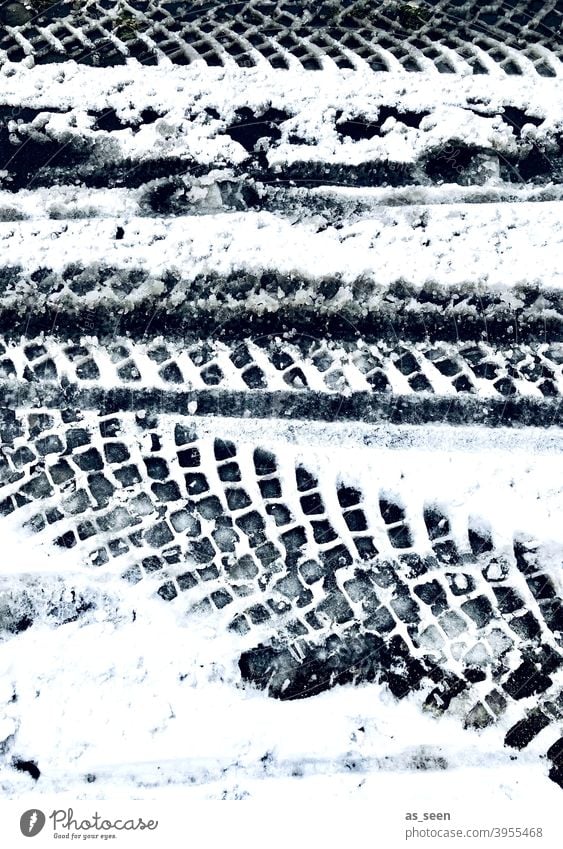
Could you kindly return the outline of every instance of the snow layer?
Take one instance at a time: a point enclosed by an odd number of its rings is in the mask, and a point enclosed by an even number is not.
[[[560,259],[563,237],[560,225],[563,203],[549,202],[540,205],[532,203],[435,206],[431,208],[383,208],[373,218],[336,228],[319,228],[313,223],[295,224],[267,213],[239,213],[158,220],[139,218],[124,220],[3,222],[0,226],[0,255],[6,265],[21,267],[27,275],[41,267],[61,273],[69,264],[79,262],[86,266],[104,265],[120,269],[144,268],[150,276],[148,282],[117,298],[123,309],[164,293],[163,272],[168,269],[175,271],[180,281],[192,281],[200,275],[215,274],[224,277],[241,270],[256,273],[272,269],[283,275],[303,277],[315,282],[339,274],[343,283],[336,308],[355,298],[345,284],[364,276],[375,281],[372,302],[377,303],[379,289],[400,279],[419,287],[437,280],[440,286],[509,290],[516,285],[548,284],[549,288],[560,288],[563,275]],[[48,295],[44,303],[61,306],[75,304],[81,308],[117,301],[110,282],[85,296],[72,295],[68,290]],[[35,283],[22,283],[8,289],[2,298],[3,306],[22,310],[40,306]],[[276,309],[277,299],[265,292],[255,296],[255,308]],[[314,288],[298,292],[301,305],[313,304]],[[180,282],[170,301],[177,307],[185,300]],[[123,238],[116,240],[117,226],[124,227]],[[368,295],[363,306],[372,306]],[[28,251],[32,239],[35,250]]]
[[[376,107],[379,103],[398,104],[415,111],[441,104],[462,105],[469,99],[478,99],[493,110],[508,102],[560,122],[561,77],[543,78],[533,72],[520,76],[508,76],[501,70],[485,75],[459,74],[443,75],[434,70],[413,74],[398,68],[392,72],[373,72],[367,65],[361,70],[328,68],[311,73],[297,65],[288,70],[274,69],[266,65],[254,68],[216,68],[199,61],[187,66],[175,66],[165,61],[155,66],[142,66],[130,59],[125,66],[106,68],[90,68],[71,61],[29,68],[22,64],[5,63],[0,70],[3,80],[0,102],[13,106],[79,108],[102,112],[112,109],[124,117],[134,117],[144,108],[162,109],[187,108],[197,103],[198,112],[208,106],[217,107],[222,114],[232,114],[242,106],[258,109],[271,105],[275,108],[312,107],[320,114],[327,108],[344,104],[355,110]],[[559,75],[563,75],[563,63],[558,62]]]
[[[224,638],[213,622],[186,617],[185,607],[148,598],[146,586],[126,587],[108,572],[93,578],[71,552],[56,555],[34,545],[9,519],[4,524],[4,549],[11,589],[39,574],[47,584],[61,576],[97,600],[97,606],[73,622],[54,628],[43,621],[0,644],[0,741],[7,755],[0,777],[5,797],[18,798],[56,792],[78,798],[147,798],[170,794],[186,798],[318,799],[373,799],[381,793],[432,801],[453,792],[465,803],[468,783],[487,772],[488,799],[529,801],[540,783],[545,800],[559,800],[560,790],[545,779],[546,765],[540,759],[558,732],[549,727],[518,757],[501,748],[498,727],[461,736],[458,721],[448,717],[437,721],[421,713],[414,697],[397,704],[382,686],[342,687],[311,700],[287,704],[240,686],[236,662],[242,643]],[[4,266],[21,264],[26,274],[41,266],[58,271],[77,261],[133,268],[142,263],[156,280],[165,267],[177,269],[182,283],[203,274],[272,268],[315,281],[339,272],[344,284],[366,274],[384,285],[403,278],[419,286],[438,277],[445,286],[463,284],[508,290],[517,283],[561,285],[561,203],[523,204],[507,207],[495,204],[407,210],[384,208],[367,221],[319,232],[315,223],[295,225],[261,212],[152,222],[129,215],[89,223],[40,221],[1,224],[0,250]],[[427,431],[326,428],[297,423],[279,428],[245,420],[243,437],[277,449],[294,472],[294,458],[305,457],[328,479],[346,470],[347,480],[362,479],[401,493],[413,516],[429,498],[449,504],[460,528],[470,511],[493,523],[497,544],[509,544],[516,529],[561,542],[560,432],[490,433],[433,428]],[[560,80],[497,76],[446,79],[430,74],[408,75],[324,71],[306,78],[299,72],[212,70],[202,66],[142,68],[136,65],[93,71],[68,63],[39,69],[4,65],[2,101],[12,106],[109,108],[126,117],[148,107],[182,111],[186,105],[218,106],[229,115],[239,106],[287,108],[292,102],[315,112],[321,132],[326,111],[342,106],[368,114],[382,102],[400,103],[406,108],[463,105],[469,96],[483,98],[493,111],[508,101],[545,117],[554,128],[561,100]],[[36,289],[19,288],[4,295],[3,305],[27,309],[37,305]],[[36,761],[42,773],[38,782],[10,768],[11,757]],[[240,421],[206,421],[207,430],[241,437]],[[130,307],[148,294],[143,287],[118,302]],[[103,195],[108,210],[124,196]],[[98,292],[76,303],[98,303]],[[124,227],[123,239],[115,240],[117,225]],[[353,297],[343,284],[342,303]],[[107,303],[117,303],[108,288]],[[163,291],[151,283],[156,298]],[[306,304],[312,292],[299,295]],[[175,303],[183,303],[180,286]]]
[[[545,186],[507,185],[498,183],[492,185],[478,186],[462,186],[451,184],[436,186],[410,186],[402,188],[353,188],[334,186],[311,189],[288,188],[283,190],[283,195],[276,203],[276,214],[294,219],[296,211],[326,207],[329,203],[337,218],[342,208],[351,219],[368,216],[382,206],[418,206],[458,203],[488,203],[532,201],[563,201],[563,187],[555,185]],[[16,192],[0,190],[0,222],[31,219],[51,219],[122,218],[129,219],[140,216],[154,216],[154,212],[143,203],[146,189],[131,189],[125,188],[99,189],[76,186],[55,186],[47,188],[23,189]],[[185,180],[192,188],[188,201],[190,215],[197,215],[223,211],[218,184],[235,182],[228,168],[208,175],[201,179]],[[262,199],[267,207],[267,198]]]
[[[540,783],[543,798],[556,804],[561,790],[543,778],[546,768],[537,758],[555,739],[555,729],[547,729],[519,756],[500,748],[498,728],[462,734],[457,720],[423,715],[413,698],[398,703],[380,686],[341,687],[310,700],[282,704],[237,684],[236,643],[217,634],[207,621],[177,619],[167,605],[143,598],[117,584],[105,582],[112,602],[92,615],[54,630],[42,623],[0,645],[0,693],[1,735],[12,756],[36,761],[42,774],[38,782],[4,765],[0,770],[0,784],[4,797],[37,799],[49,794],[72,799],[217,799],[292,800],[371,800],[382,797],[397,803],[467,803],[466,790],[486,770],[489,801],[528,800]],[[45,559],[45,553],[18,537],[6,536],[3,543],[13,569],[21,571]],[[56,558],[50,558],[52,568],[57,569]]]
[[[180,69],[165,62],[153,68],[140,67],[133,60],[123,67],[92,69],[69,62],[33,68],[8,63],[2,69],[0,104],[13,108],[8,126],[14,137],[41,139],[91,148],[92,161],[141,161],[178,157],[204,165],[240,165],[249,157],[244,147],[225,134],[243,107],[258,115],[273,107],[283,115],[281,142],[266,155],[272,169],[296,162],[357,165],[374,161],[409,163],[451,141],[512,155],[517,148],[515,131],[501,117],[506,105],[513,106],[531,116],[538,127],[528,123],[522,129],[522,140],[540,146],[561,129],[562,77],[547,78],[531,73],[515,78],[501,73],[478,77],[456,74],[450,80],[433,70],[414,75],[407,72],[379,73],[366,68],[352,71],[326,68],[313,74],[297,66],[289,70],[228,68],[209,68],[199,61]],[[382,105],[421,115],[420,126],[389,117],[378,136],[357,141],[339,137],[338,122],[349,120],[376,120]],[[106,116],[113,112],[124,126],[109,132],[95,128],[94,112]],[[148,108],[160,117],[145,125],[140,114]],[[27,107],[42,111],[29,124],[22,109]]]

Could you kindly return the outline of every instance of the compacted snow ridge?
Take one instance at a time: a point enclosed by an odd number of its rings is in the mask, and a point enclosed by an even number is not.
[[[0,223],[0,246],[4,257],[2,307],[24,312],[31,306],[83,309],[113,305],[131,309],[143,303],[168,302],[169,308],[192,309],[189,284],[197,280],[202,291],[196,307],[226,299],[229,306],[240,307],[241,287],[251,287],[253,276],[258,284],[243,302],[245,310],[274,311],[286,306],[312,306],[319,283],[336,281],[336,291],[322,298],[332,310],[349,307],[360,314],[387,297],[391,286],[399,281],[415,290],[449,287],[469,293],[499,292],[509,300],[518,296],[514,288],[537,287],[545,280],[547,291],[561,290],[563,237],[560,225],[563,203],[548,202],[540,204],[439,205],[428,209],[380,208],[374,217],[334,229],[327,222],[309,221],[297,224],[269,213],[255,212],[167,219],[98,219],[94,221],[51,221]],[[263,273],[270,271],[289,282],[268,287]],[[230,287],[221,293],[221,279],[243,278]],[[365,297],[359,304],[353,286],[359,282]],[[72,268],[80,275],[83,286],[71,278]],[[102,277],[96,287],[87,278]],[[36,246],[32,254],[28,251],[31,238]],[[37,286],[37,274],[43,278]]]
[[[431,802],[444,795],[463,801],[471,782],[487,781],[493,802],[541,797],[557,805],[563,784],[562,422],[563,368],[563,71],[559,4],[509,0],[497,9],[474,2],[244,2],[237,5],[125,0],[47,3],[19,0],[0,4],[0,525],[5,556],[0,574],[0,787],[9,799],[64,793],[75,799],[296,799],[372,800],[381,793]]]

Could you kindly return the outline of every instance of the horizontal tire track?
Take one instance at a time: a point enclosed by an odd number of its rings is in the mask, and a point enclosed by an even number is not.
[[[334,396],[312,391],[302,392],[259,390],[255,392],[216,390],[171,391],[124,388],[110,389],[96,388],[86,389],[71,385],[64,387],[10,381],[2,383],[3,406],[10,408],[25,407],[62,408],[69,407],[99,411],[103,414],[151,409],[156,413],[176,413],[185,414],[193,409],[193,415],[212,416],[296,419],[331,422],[340,421],[360,421],[368,423],[413,424],[443,423],[452,424],[478,424],[493,427],[517,427],[522,426],[547,427],[563,425],[563,412],[561,400],[526,398],[491,398],[484,401],[472,398],[395,396],[385,393],[356,392],[349,397]]]

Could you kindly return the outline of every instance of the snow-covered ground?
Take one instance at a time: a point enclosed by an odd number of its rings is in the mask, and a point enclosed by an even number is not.
[[[559,324],[563,269],[561,166],[563,63],[551,52],[543,55],[554,75],[541,78],[527,58],[513,77],[477,47],[489,72],[479,76],[455,53],[453,74],[439,74],[430,59],[416,75],[390,57],[391,71],[374,72],[359,57],[348,71],[327,60],[313,74],[292,58],[287,69],[192,64],[90,68],[72,61],[34,66],[34,59],[0,65],[1,128],[10,156],[0,162],[0,290],[2,390],[8,399],[1,473],[3,568],[0,583],[0,789],[6,798],[39,805],[41,800],[250,800],[287,805],[351,801],[432,808],[471,804],[561,803],[546,753],[561,735],[561,629],[553,606],[561,596],[562,460],[558,405],[562,384]],[[419,675],[404,699],[394,697],[390,683],[341,684],[310,698],[283,701],[245,681],[240,657],[279,638],[299,664],[313,643],[333,662],[327,638],[377,632],[353,581],[382,565],[403,583],[382,580],[371,593],[408,651],[390,658],[393,675],[414,658],[446,672],[442,679]],[[383,407],[380,419],[314,422],[287,395],[313,399],[373,394]],[[525,697],[506,682],[519,668],[552,662],[542,688]],[[504,744],[506,732],[539,713],[541,729],[526,746]],[[462,425],[428,424],[432,400],[458,403]],[[444,716],[421,707],[429,689],[445,680]],[[388,424],[394,402],[411,400],[409,426]],[[240,129],[270,112],[263,136],[250,143]],[[247,316],[257,325],[230,338],[221,328]],[[164,188],[178,206],[151,207],[151,191]],[[255,575],[230,580],[238,558],[250,560]],[[330,612],[331,593],[343,597],[352,619]],[[440,156],[467,162],[449,182]],[[262,418],[256,400],[266,387],[275,401]],[[306,558],[327,572],[309,581],[301,570]],[[35,175],[28,150],[52,153]],[[438,585],[436,610],[416,582]],[[257,197],[246,204],[236,192],[249,185]],[[333,540],[351,559],[331,560]],[[198,561],[192,536],[212,554]],[[301,327],[320,347],[300,345]],[[377,545],[364,561],[359,540]],[[211,411],[197,405],[204,396],[218,403]],[[167,339],[166,317],[181,329]],[[497,588],[510,596],[500,614]],[[124,325],[109,339],[112,321],[121,317]],[[461,632],[447,631],[451,610]],[[400,312],[395,339],[385,336]],[[387,180],[405,166],[408,179]],[[265,353],[262,331],[276,343]],[[142,390],[155,391],[144,411]],[[456,330],[470,316],[468,335]]]
[[[74,799],[238,799],[302,801],[389,799],[431,805],[446,797],[449,803],[464,803],[468,789],[485,774],[490,802],[528,801],[540,783],[544,800],[559,801],[560,788],[545,779],[545,763],[537,759],[554,735],[548,731],[518,757],[501,746],[496,729],[462,733],[457,719],[422,715],[414,697],[399,703],[378,685],[344,686],[309,700],[280,703],[251,688],[240,688],[233,642],[215,631],[210,621],[185,621],[164,604],[123,592],[122,583],[104,582],[107,601],[95,614],[57,628],[38,623],[26,632],[0,645],[2,733],[15,757],[36,762],[42,774],[37,784],[29,775],[4,768],[0,774],[2,793],[9,798],[39,799],[44,793]],[[56,571],[56,559],[17,536],[3,536],[5,562],[20,575],[43,565]]]
[[[33,281],[8,285],[2,296],[3,306],[23,312],[45,306],[88,308],[113,305],[125,309],[156,300],[174,310],[190,299],[187,284],[202,275],[228,276],[239,271],[257,274],[274,268],[280,275],[302,277],[311,282],[287,298],[260,291],[246,302],[248,309],[275,311],[281,305],[314,306],[317,289],[315,283],[337,274],[344,284],[331,306],[336,310],[354,301],[354,293],[348,284],[365,275],[368,292],[359,307],[370,310],[386,296],[389,285],[401,279],[417,288],[439,281],[439,286],[464,287],[466,292],[505,291],[521,285],[539,285],[545,280],[550,290],[560,288],[563,272],[560,260],[563,237],[560,226],[563,204],[556,202],[504,205],[434,206],[428,210],[397,207],[382,209],[371,219],[339,228],[320,228],[316,222],[295,224],[268,213],[241,213],[168,219],[99,219],[95,222],[67,221],[29,221],[0,223],[0,249],[11,265],[29,274],[41,267],[60,272],[77,260],[94,268],[105,265],[124,270],[142,267],[150,277],[141,285],[131,286],[131,292],[113,294],[114,278],[85,295],[60,287],[55,293],[39,294]],[[169,295],[162,277],[170,269],[178,281]],[[114,239],[118,225],[126,231],[120,240]],[[216,297],[210,290],[210,306]],[[28,252],[31,238],[35,251]]]
[[[53,616],[39,616],[31,628],[0,643],[2,738],[10,758],[35,762],[41,772],[38,782],[5,764],[0,774],[3,791],[9,798],[38,798],[44,794],[72,798],[256,799],[364,800],[384,797],[430,804],[442,799],[462,803],[471,784],[486,774],[490,801],[528,800],[541,784],[544,800],[558,800],[559,788],[546,780],[547,763],[541,757],[558,735],[555,727],[546,728],[522,754],[503,748],[498,726],[464,732],[456,715],[437,718],[422,711],[416,693],[399,702],[381,685],[342,686],[310,699],[282,703],[241,683],[237,662],[241,649],[257,640],[225,635],[222,618],[187,614],[183,600],[170,605],[150,595],[145,582],[129,587],[107,570],[94,572],[78,564],[75,552],[56,553],[19,529],[20,522],[8,518],[3,525],[4,574],[0,594],[3,604],[23,593],[37,600],[60,594],[63,580],[69,605],[74,591],[94,606],[75,621],[54,627]],[[462,516],[474,511],[493,525],[499,546],[521,527],[540,538],[561,542],[558,433],[498,431],[491,437],[479,428],[447,432],[438,428],[384,430],[335,425],[316,429],[319,469],[330,455],[332,468],[346,471],[347,479],[370,458],[371,469],[363,468],[358,479],[375,478],[401,493],[414,514],[420,499],[439,498]],[[280,451],[305,451],[310,464],[315,426],[297,422],[278,434]],[[235,436],[238,424],[225,421],[207,425],[224,436]],[[259,441],[265,426],[248,420],[246,438]],[[503,728],[519,717],[515,708],[503,720]]]

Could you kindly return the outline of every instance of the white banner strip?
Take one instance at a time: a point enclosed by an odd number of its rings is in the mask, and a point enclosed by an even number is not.
[[[519,849],[552,849],[561,844],[561,806],[547,805],[536,798],[527,807],[520,802],[488,805],[484,793],[470,793],[464,806],[460,804],[458,792],[453,788],[449,799],[442,796],[432,804],[405,797],[398,806],[396,798],[388,799],[380,793],[369,802],[340,804],[327,809],[303,800],[287,809],[282,796],[277,804],[219,805],[215,802],[184,804],[178,792],[174,801],[113,801],[95,800],[71,802],[38,796],[36,808],[27,800],[0,803],[0,821],[2,825],[2,845],[8,848],[77,844],[110,845],[125,849],[131,847],[165,847],[171,849],[222,847],[252,849],[284,849],[288,846],[333,849],[356,846],[392,849],[405,846],[451,849],[458,847],[492,848],[510,845]]]

